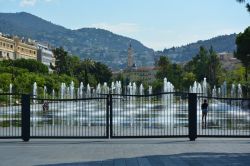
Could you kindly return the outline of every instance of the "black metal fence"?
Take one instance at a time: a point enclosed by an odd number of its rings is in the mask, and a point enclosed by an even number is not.
[[[30,138],[108,138],[108,120],[107,99],[106,97],[99,97],[97,98],[71,99],[41,99],[31,98],[30,101]]]
[[[21,127],[22,123],[21,110],[22,109],[21,104],[21,95],[17,94],[0,94],[0,138],[21,138]]]
[[[33,98],[29,95],[9,94],[0,94],[0,138],[22,138],[25,142],[32,138],[128,138],[138,138],[143,137],[147,138],[154,137],[187,137],[191,140],[195,140],[198,137],[250,137],[250,99],[213,98],[198,96],[192,93],[167,93],[148,95],[117,95],[115,94],[101,95],[95,98],[71,99],[45,99]],[[202,127],[202,116],[201,105],[204,99],[208,100],[208,113],[206,119],[206,125]]]
[[[110,120],[111,126],[111,138],[122,138],[145,137],[188,137],[188,94],[184,93],[164,93],[166,94],[144,95],[110,95],[111,103],[112,104]]]
[[[205,97],[199,96],[198,99],[197,112],[199,117],[197,121],[198,131],[198,136],[201,137],[250,137],[250,99],[229,98],[225,98]],[[206,123],[205,125],[205,118],[202,125],[202,115],[201,104],[205,101],[203,100],[207,100],[209,105],[206,119]]]

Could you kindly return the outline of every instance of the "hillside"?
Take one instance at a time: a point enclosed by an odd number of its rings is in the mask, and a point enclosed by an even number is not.
[[[188,44],[184,46],[179,47],[175,47],[156,52],[156,56],[158,57],[162,55],[168,56],[172,61],[177,62],[183,62],[191,60],[193,56],[194,57],[198,52],[201,45],[202,46],[208,49],[212,46],[215,51],[219,53],[222,52],[226,52],[233,53],[236,48],[235,40],[236,38],[236,34],[232,34],[230,35],[226,35],[215,37],[211,39],[207,40],[201,40],[194,43]]]
[[[121,69],[126,67],[127,59],[127,49],[130,42],[134,50],[134,54],[137,66],[150,66],[154,65],[154,61],[162,55],[167,56],[174,62],[183,62],[191,60],[198,52],[201,45],[207,48],[213,47],[216,52],[233,52],[236,47],[235,42],[236,34],[220,36],[207,40],[200,41],[179,47],[170,48],[155,52],[155,57],[154,54],[154,50],[148,48],[138,41],[130,38],[115,34],[107,30],[92,28],[84,28],[76,30],[71,30],[55,24],[28,13],[22,12],[20,13],[0,13],[0,32],[12,35],[17,35],[21,37],[31,38],[43,42],[50,43],[52,46],[57,47],[63,46],[69,52],[82,58],[90,58],[104,63],[114,69]]]
[[[135,59],[138,66],[152,66],[154,63],[154,54],[153,50],[146,47],[138,41],[130,38],[121,36],[113,33],[106,30],[93,28],[84,28],[77,30],[71,30],[42,19],[38,17],[24,12],[19,13],[0,13],[0,32],[11,35],[16,35],[22,37],[34,39],[43,42],[49,42],[52,46],[57,47],[63,46],[69,52],[74,55],[80,56],[82,58],[91,58],[97,61],[103,62],[114,69],[124,68],[126,66],[127,58],[127,49],[130,42],[134,50]]]

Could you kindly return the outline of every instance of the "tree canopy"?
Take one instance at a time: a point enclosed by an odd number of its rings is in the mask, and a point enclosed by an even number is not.
[[[237,50],[235,54],[235,57],[239,59],[246,68],[246,73],[245,78],[247,82],[248,75],[248,71],[250,66],[250,27],[249,27],[243,32],[245,33],[241,33],[238,35],[236,40]]]
[[[18,59],[16,60],[6,60],[2,61],[2,66],[9,67],[7,66],[12,67],[13,67],[25,69],[29,71],[30,72],[45,74],[48,74],[49,71],[47,66],[36,60],[30,59]]]
[[[9,92],[9,86],[11,82],[13,85],[13,92],[24,93],[32,93],[32,87],[34,82],[37,82],[38,90],[38,94],[42,94],[44,86],[48,87],[47,88],[47,92],[51,94],[52,90],[59,91],[61,83],[63,82],[67,85],[69,85],[71,81],[74,81],[76,87],[79,86],[79,82],[83,82],[86,86],[89,82],[90,86],[95,86],[99,83],[107,82],[111,81],[112,74],[109,68],[105,65],[99,62],[96,62],[90,59],[82,60],[78,57],[74,56],[70,56],[63,48],[58,48],[54,50],[54,52],[56,58],[56,62],[55,66],[51,66],[54,71],[53,73],[49,73],[47,67],[40,62],[35,60],[26,59],[8,60],[0,61],[0,91]]]
[[[246,4],[246,9],[247,7],[248,12],[250,12],[250,3],[247,3],[246,2],[246,0],[235,0],[240,3],[246,3]]]
[[[58,48],[54,50],[54,52],[56,60],[55,66],[53,69],[59,74],[64,74],[75,77],[79,82],[83,82],[86,86],[86,84],[96,85],[97,83],[101,83],[108,82],[111,80],[112,74],[111,70],[105,65],[99,62],[96,62],[91,59],[87,58],[89,59],[80,60],[80,58],[75,56],[71,56],[62,48]]]

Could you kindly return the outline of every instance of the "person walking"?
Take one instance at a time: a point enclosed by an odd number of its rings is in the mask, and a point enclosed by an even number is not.
[[[46,101],[44,101],[42,108],[43,106],[43,112],[47,112],[49,109],[49,103]]]
[[[206,121],[208,110],[208,104],[206,99],[205,99],[201,106],[202,112],[202,129],[206,129]]]

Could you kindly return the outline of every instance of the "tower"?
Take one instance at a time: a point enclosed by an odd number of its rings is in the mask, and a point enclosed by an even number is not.
[[[128,53],[128,60],[127,67],[128,69],[132,69],[133,65],[134,67],[134,62],[133,51],[131,43],[129,44]]]

